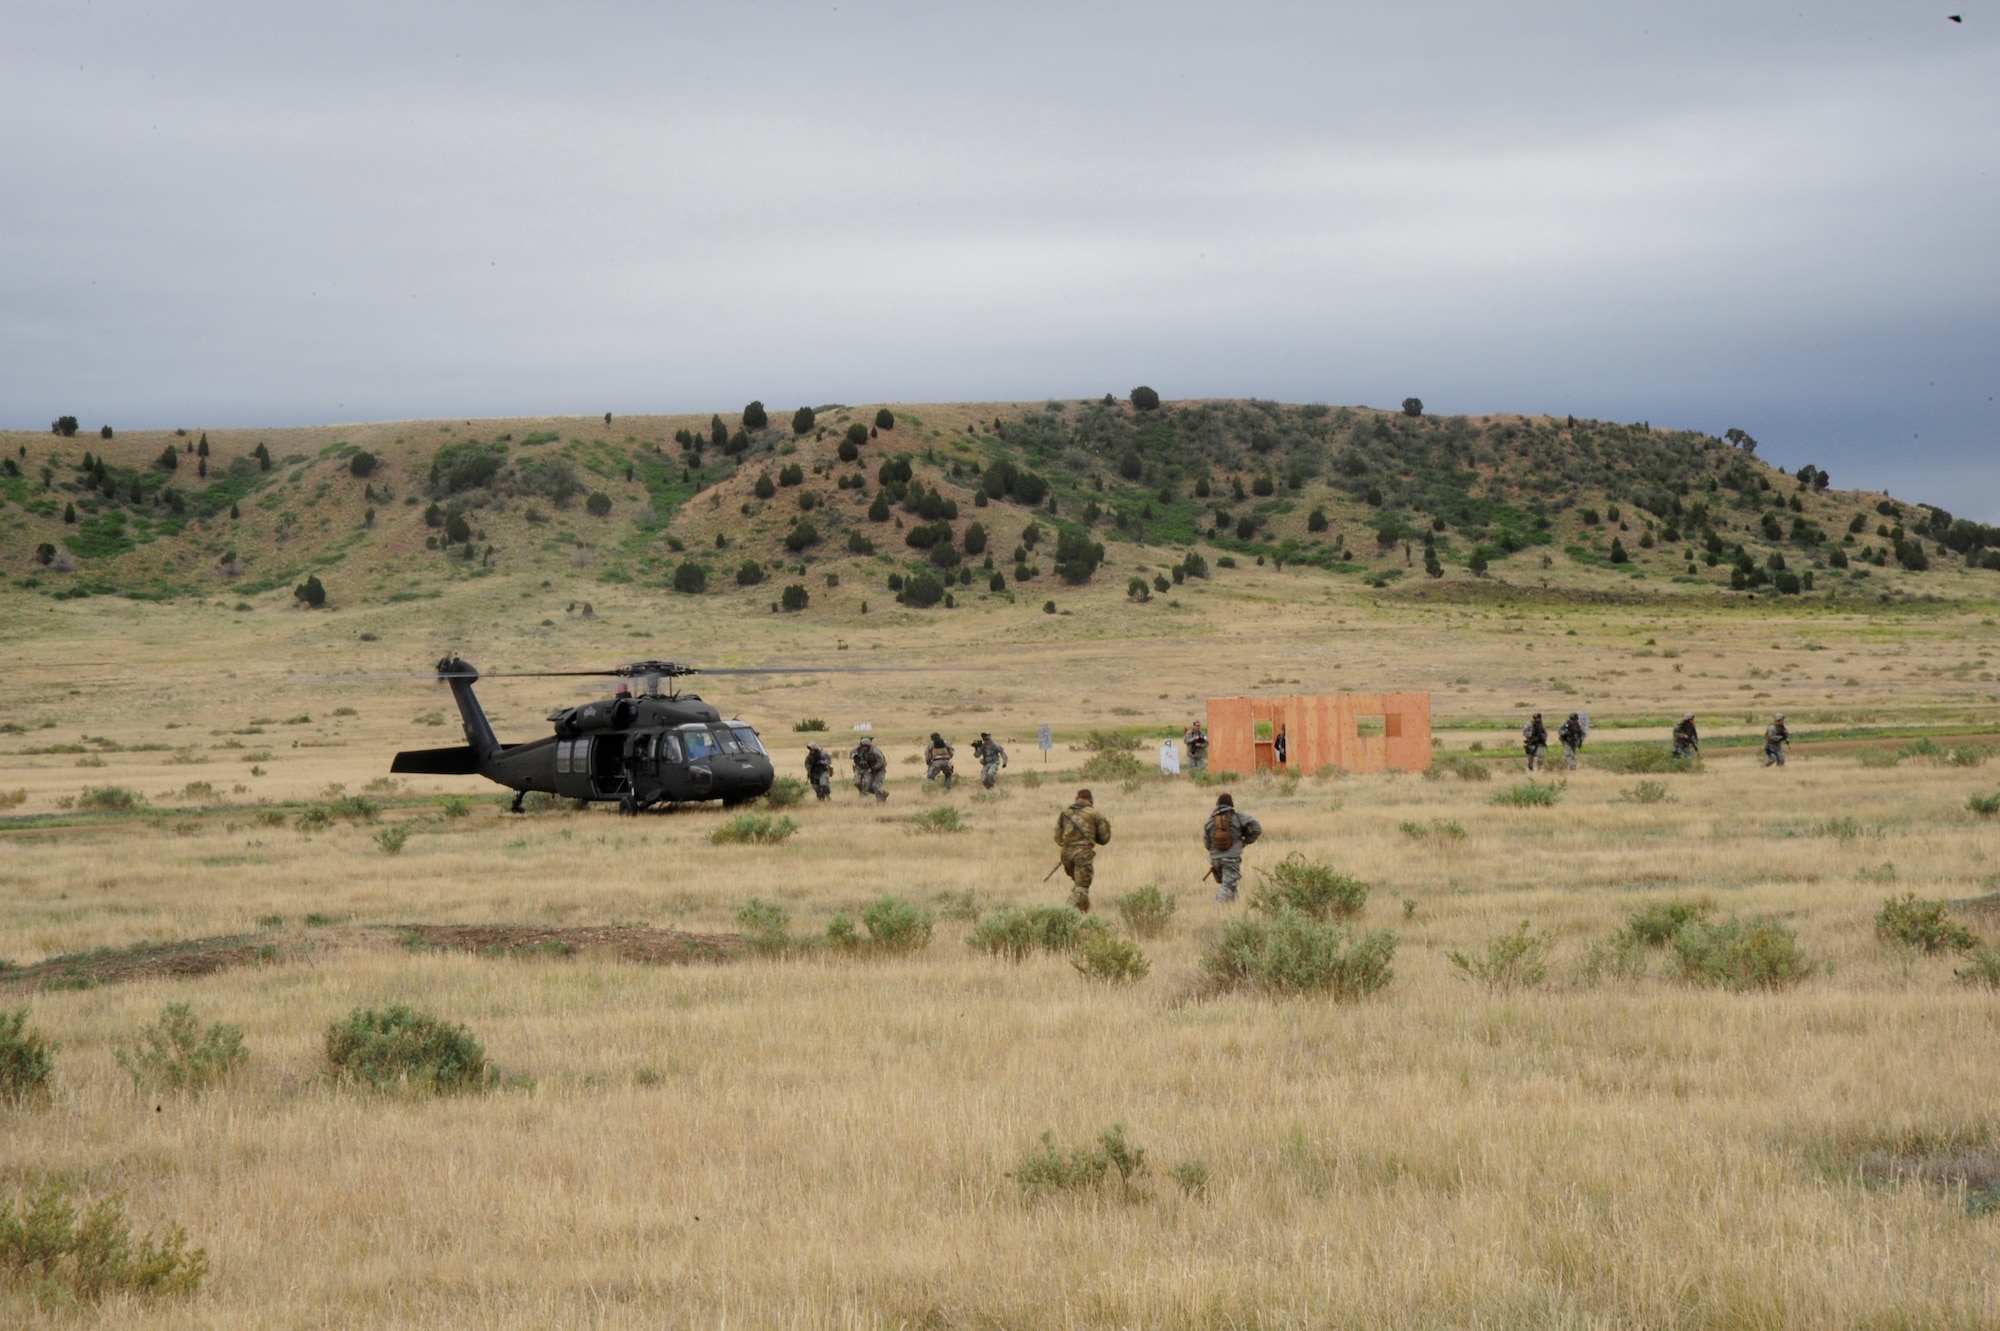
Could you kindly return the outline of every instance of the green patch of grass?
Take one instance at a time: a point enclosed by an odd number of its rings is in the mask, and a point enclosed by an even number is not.
[[[1635,786],[1622,791],[1620,797],[1624,802],[1646,805],[1672,802],[1673,798],[1664,782],[1649,780],[1639,782]]]
[[[922,833],[955,833],[968,830],[968,825],[962,821],[956,808],[949,806],[940,806],[917,813],[912,820],[915,830]]]
[[[145,799],[134,792],[120,786],[87,787],[76,797],[75,806],[83,811],[119,813],[134,811],[145,803]]]
[[[736,914],[736,922],[742,930],[745,944],[752,952],[764,955],[782,955],[795,946],[789,930],[789,913],[781,906],[752,897],[739,908]]]
[[[392,855],[399,854],[404,847],[411,833],[411,825],[407,823],[400,823],[380,829],[374,835],[373,840],[384,853]]]
[[[1496,793],[1489,799],[1489,803],[1497,806],[1518,808],[1551,807],[1559,802],[1566,788],[1567,780],[1558,780],[1542,783],[1531,779]]]
[[[435,1094],[484,1090],[497,1083],[497,1071],[488,1064],[483,1048],[464,1027],[448,1023],[430,1014],[398,1004],[379,1011],[356,1007],[346,1019],[330,1024],[325,1035],[325,1055],[336,1076],[378,1090],[402,1089]]]
[[[2000,813],[2000,792],[1989,795],[1974,795],[1968,798],[1966,807],[1968,811],[1983,817],[1992,817]]]
[[[737,816],[728,823],[712,832],[709,838],[713,844],[774,844],[784,841],[797,830],[799,825],[789,817],[773,819],[769,814],[745,813]]]
[[[1799,983],[1811,970],[1791,928],[1766,916],[1717,924],[1691,922],[1678,931],[1672,941],[1672,963],[1678,978],[1693,984],[1744,991],[1781,989]]]
[[[1674,759],[1670,746],[1651,744],[1631,744],[1607,747],[1585,757],[1586,764],[1597,769],[1623,774],[1688,774],[1702,772],[1701,758]]]
[[[1093,1143],[1064,1150],[1056,1145],[1052,1132],[1044,1132],[1037,1147],[1023,1156],[1009,1176],[1013,1178],[1024,1200],[1033,1201],[1051,1195],[1099,1190],[1114,1175],[1125,1198],[1137,1197],[1136,1184],[1147,1172],[1146,1150],[1128,1142],[1122,1122],[1102,1131]]]
[[[158,1022],[140,1028],[133,1048],[118,1047],[114,1052],[117,1062],[132,1078],[137,1088],[167,1091],[199,1091],[221,1081],[240,1068],[248,1058],[241,1027],[217,1021],[203,1032],[190,1006],[174,1002],[163,1007]]]
[[[1448,960],[1464,977],[1478,982],[1490,992],[1507,993],[1540,985],[1547,976],[1548,937],[1532,931],[1528,921],[1523,920],[1515,931],[1497,937],[1490,941],[1483,956],[1451,951],[1447,953]]]
[[[1455,821],[1433,819],[1428,823],[1405,821],[1399,824],[1399,830],[1405,836],[1418,841],[1429,840],[1460,841],[1467,836],[1462,825]]]
[[[1424,771],[1427,778],[1438,779],[1447,774],[1453,775],[1462,780],[1483,782],[1492,780],[1490,763],[1463,753],[1441,753],[1433,755],[1431,766]]]

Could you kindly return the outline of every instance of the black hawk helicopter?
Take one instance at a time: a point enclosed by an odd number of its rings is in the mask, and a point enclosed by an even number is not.
[[[735,805],[764,795],[773,785],[774,768],[753,727],[739,720],[724,720],[717,708],[694,694],[680,694],[673,681],[704,671],[667,661],[643,661],[604,670],[505,672],[535,677],[606,677],[640,680],[644,691],[635,695],[622,683],[616,696],[550,712],[554,734],[520,744],[500,744],[472,688],[481,672],[454,653],[436,664],[436,678],[449,685],[462,717],[465,745],[397,753],[389,770],[399,774],[478,775],[516,791],[511,810],[521,813],[525,795],[532,790],[585,801],[613,801],[628,815],[659,804],[716,800]],[[821,673],[816,671],[722,669],[707,674]]]

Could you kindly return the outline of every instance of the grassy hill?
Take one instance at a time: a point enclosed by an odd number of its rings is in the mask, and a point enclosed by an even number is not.
[[[1050,596],[1081,580],[1108,581],[1138,599],[1231,560],[1313,566],[1402,595],[1497,583],[1636,596],[1741,594],[1870,600],[2000,591],[2000,531],[1876,493],[1836,489],[1816,466],[1788,474],[1756,458],[1754,441],[1590,420],[1505,416],[1435,418],[1364,408],[1228,400],[1166,403],[1151,411],[1112,401],[824,407],[797,415],[665,416],[407,422],[269,430],[143,430],[96,434],[0,433],[0,566],[9,590],[58,597],[282,596],[315,575],[335,605],[426,596],[443,584],[503,572],[558,579],[587,598],[590,582],[637,584],[822,611],[899,598],[917,605]]]

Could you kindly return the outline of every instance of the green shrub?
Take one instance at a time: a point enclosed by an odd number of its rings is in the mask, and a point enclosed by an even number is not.
[[[1490,804],[1507,807],[1551,807],[1558,803],[1566,788],[1566,779],[1542,783],[1531,779],[1494,794],[1489,800]]]
[[[1898,759],[1935,763],[1941,763],[1947,759],[1948,751],[1928,737],[1923,737],[1903,746],[1898,753]]]
[[[1980,945],[1982,940],[1965,926],[1947,917],[1948,903],[1942,900],[1921,901],[1911,892],[1899,898],[1887,898],[1876,918],[1875,933],[1882,941],[1909,945],[1929,954],[1945,951],[1969,952]]]
[[[1066,905],[1044,905],[1029,908],[1026,917],[1037,945],[1046,951],[1055,952],[1066,951],[1075,946],[1085,923],[1085,918],[1073,907]]]
[[[1107,749],[1095,753],[1084,763],[1080,771],[1080,779],[1087,781],[1107,782],[1137,779],[1143,775],[1145,768],[1131,752],[1121,749]]]
[[[752,897],[736,912],[736,921],[742,930],[745,945],[753,952],[765,955],[781,954],[791,949],[794,944],[789,932],[789,914],[783,907]]]
[[[1096,1189],[1115,1173],[1122,1192],[1128,1199],[1136,1195],[1135,1182],[1147,1173],[1146,1150],[1127,1141],[1122,1122],[1100,1133],[1094,1143],[1065,1151],[1055,1145],[1052,1132],[1043,1132],[1039,1147],[1023,1156],[1009,1176],[1014,1179],[1025,1200],[1032,1201],[1049,1194]]]
[[[1547,937],[1531,931],[1528,921],[1523,920],[1514,932],[1498,936],[1489,942],[1485,956],[1471,956],[1455,951],[1447,952],[1448,960],[1466,978],[1477,981],[1490,992],[1508,993],[1518,989],[1539,986],[1547,976]]]
[[[447,795],[440,803],[440,811],[446,819],[458,819],[468,816],[471,810],[470,802],[466,797],[455,795]]]
[[[968,825],[963,822],[956,808],[949,806],[940,806],[917,813],[912,820],[915,830],[924,833],[954,833],[968,830]]]
[[[332,826],[335,820],[331,812],[327,808],[315,806],[302,811],[295,821],[295,826],[302,832],[310,833],[324,830]]]
[[[1955,971],[1956,977],[1964,984],[1989,988],[2000,988],[2000,948],[1982,945],[1973,949],[1967,956],[1969,964],[1966,968]]]
[[[776,777],[763,798],[768,807],[778,809],[795,807],[803,802],[810,788],[803,779],[787,776]]]
[[[1858,750],[1857,757],[1860,766],[1871,769],[1893,768],[1900,761],[1901,755],[1893,750],[1876,745]]]
[[[1433,756],[1431,766],[1424,771],[1427,778],[1439,779],[1446,774],[1454,775],[1463,780],[1483,782],[1491,780],[1491,769],[1487,762],[1464,753],[1441,753]]]
[[[798,823],[787,817],[775,819],[765,814],[746,813],[738,815],[728,823],[712,832],[710,838],[712,844],[775,844],[783,841],[798,829]]]
[[[167,1091],[199,1091],[229,1076],[248,1059],[241,1027],[217,1021],[203,1033],[190,1006],[176,1002],[163,1007],[158,1023],[140,1028],[134,1049],[118,1048],[114,1051],[117,1062],[133,1079],[136,1087]]]
[[[483,1049],[464,1027],[453,1024],[398,1003],[380,1011],[356,1007],[346,1019],[332,1023],[325,1033],[325,1054],[337,1077],[380,1090],[402,1087],[415,1091],[440,1094],[488,1089],[497,1079],[497,1071],[487,1063]]]
[[[1119,915],[1127,930],[1137,937],[1150,938],[1158,937],[1167,930],[1177,909],[1178,902],[1176,897],[1162,893],[1157,886],[1147,885],[1118,898],[1115,903]]]
[[[964,938],[968,947],[1018,963],[1025,960],[1038,946],[1036,934],[1025,913],[1014,907],[1003,907],[978,920]]]
[[[1767,916],[1718,924],[1692,922],[1683,927],[1672,940],[1673,962],[1679,979],[1695,984],[1725,987],[1740,991],[1785,988],[1802,980],[1810,969],[1791,929]]]
[[[1609,938],[1590,944],[1579,966],[1578,979],[1584,983],[1595,983],[1606,978],[1634,981],[1645,977],[1649,962],[1648,946],[1622,930]]]
[[[1664,782],[1649,780],[1639,782],[1634,787],[1621,791],[1621,799],[1631,803],[1648,805],[1671,801],[1672,798]]]
[[[894,953],[907,953],[927,947],[932,940],[934,918],[930,912],[908,901],[885,895],[862,910],[860,919],[868,931],[870,944],[877,950]]]
[[[1610,747],[1588,756],[1585,761],[1592,767],[1621,774],[1658,774],[1694,772],[1702,770],[1699,757],[1679,760],[1672,757],[1671,747],[1646,744],[1634,744]]]
[[[707,570],[700,565],[690,560],[684,562],[677,567],[673,576],[672,584],[675,591],[683,594],[696,595],[704,593],[706,588]]]
[[[1116,936],[1107,928],[1083,930],[1071,965],[1087,979],[1110,984],[1130,984],[1144,978],[1150,972],[1150,963],[1134,941]]]
[[[145,802],[143,798],[130,790],[117,786],[86,787],[76,799],[76,807],[82,810],[101,812],[129,812],[135,810]]]
[[[401,823],[385,827],[375,833],[373,840],[385,853],[393,855],[400,853],[409,838],[412,829],[410,823]]]
[[[1994,750],[1992,746],[1983,746],[1973,745],[1952,748],[1945,759],[1951,765],[1965,767],[1976,767],[1981,766],[1992,757]]]
[[[1713,909],[1708,903],[1670,901],[1654,903],[1631,915],[1620,935],[1640,946],[1655,948],[1664,947],[1687,925],[1704,921]]]
[[[354,795],[334,799],[327,807],[327,811],[331,816],[349,820],[366,821],[373,821],[380,811],[378,806],[364,796]]]
[[[1411,821],[1405,821],[1399,824],[1399,829],[1405,836],[1415,840],[1435,838],[1455,841],[1464,839],[1466,835],[1465,829],[1456,821],[1433,819],[1427,824]]]
[[[807,717],[796,722],[793,727],[794,732],[801,733],[809,733],[824,732],[828,730],[828,724],[823,718],[815,717]]]
[[[54,1066],[54,1054],[58,1046],[48,1041],[39,1032],[26,1028],[30,1009],[25,1006],[9,1011],[0,1011],[0,1101],[16,1104],[45,1091]]]
[[[130,1225],[116,1199],[105,1198],[79,1214],[59,1185],[51,1184],[35,1198],[0,1202],[0,1282],[26,1287],[39,1302],[96,1302],[108,1294],[127,1293],[151,1297],[194,1294],[208,1271],[205,1249],[188,1247],[187,1233],[177,1224],[149,1234],[134,1243]]]
[[[1169,1171],[1169,1175],[1185,1196],[1198,1199],[1206,1196],[1210,1177],[1210,1167],[1203,1157],[1195,1157],[1175,1165]]]
[[[1340,924],[1324,923],[1288,906],[1267,917],[1247,916],[1226,923],[1221,939],[1201,960],[1204,987],[1217,994],[1248,987],[1277,995],[1323,995],[1339,1000],[1357,1000],[1380,989],[1390,981],[1397,939],[1386,929],[1357,938]]]
[[[1975,795],[1968,798],[1967,810],[1982,817],[1991,817],[2000,813],[2000,792],[1990,795]]]
[[[1369,886],[1350,876],[1337,873],[1323,861],[1306,859],[1300,852],[1293,852],[1269,871],[1258,870],[1260,883],[1249,899],[1250,908],[1274,915],[1289,909],[1317,921],[1353,918],[1365,908]]]

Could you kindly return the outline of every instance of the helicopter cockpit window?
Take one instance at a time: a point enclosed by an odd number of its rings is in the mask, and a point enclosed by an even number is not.
[[[681,762],[681,746],[678,738],[670,734],[663,734],[659,736],[658,757],[665,762]]]
[[[691,729],[681,732],[679,737],[686,750],[687,760],[691,762],[711,757],[719,750],[712,733],[704,730]]]
[[[744,752],[754,754],[760,754],[764,751],[755,733],[749,726],[739,725],[731,728],[741,745]]]
[[[730,728],[718,728],[714,733],[716,740],[724,752],[732,755],[739,754],[741,750],[737,735]]]

